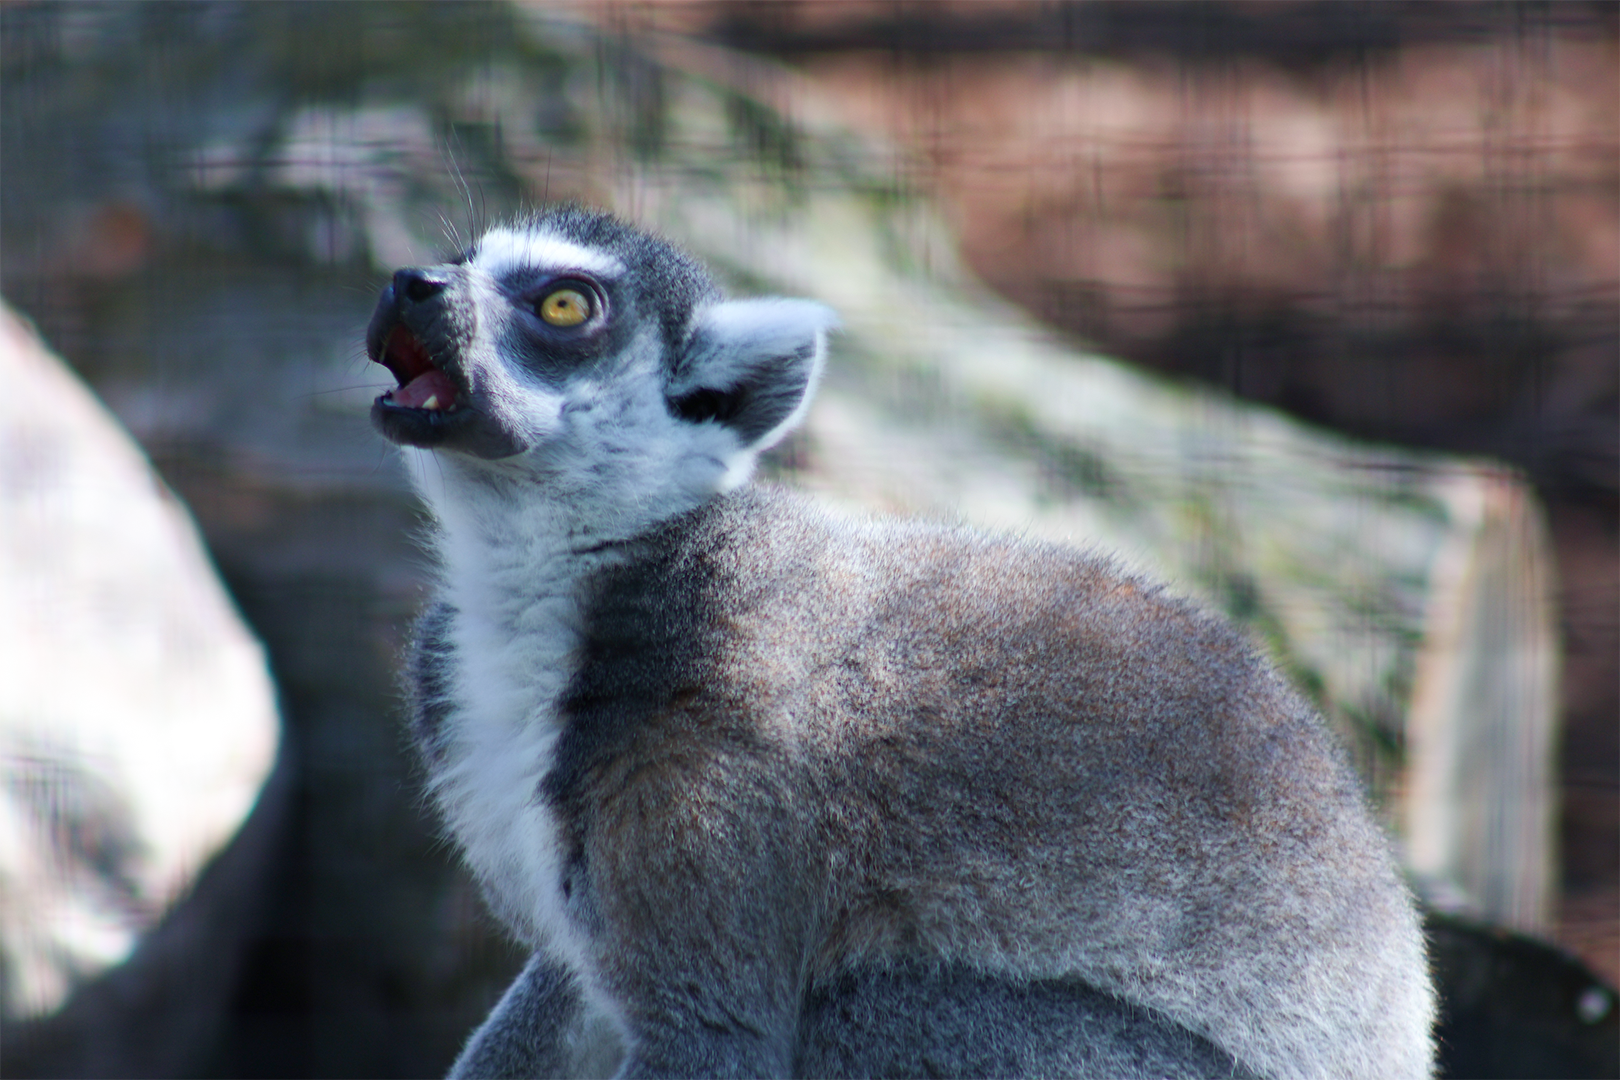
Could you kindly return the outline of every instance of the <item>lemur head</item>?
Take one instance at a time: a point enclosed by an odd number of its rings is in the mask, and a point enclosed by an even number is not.
[[[377,398],[371,415],[380,432],[395,443],[438,451],[468,476],[522,477],[557,498],[660,504],[667,512],[736,485],[747,477],[758,454],[783,437],[802,417],[820,372],[832,312],[816,302],[779,299],[726,300],[703,267],[675,248],[600,212],[562,206],[491,231],[463,254],[441,265],[399,269],[383,292],[367,332],[368,355],[388,368],[400,385]]]

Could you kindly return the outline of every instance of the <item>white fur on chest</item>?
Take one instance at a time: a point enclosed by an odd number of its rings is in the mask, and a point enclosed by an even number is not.
[[[502,918],[534,946],[546,943],[567,953],[570,934],[562,907],[561,883],[564,867],[558,825],[539,788],[551,766],[562,729],[557,704],[575,668],[577,605],[568,593],[512,595],[497,605],[464,584],[445,590],[445,598],[458,610],[449,635],[457,660],[452,679],[457,706],[447,724],[444,766],[433,776],[433,788],[447,822]]]
[[[440,598],[456,610],[447,635],[454,658],[448,688],[453,707],[441,731],[444,758],[431,777],[431,791],[468,864],[482,882],[498,915],[531,946],[545,947],[577,968],[584,964],[583,942],[567,917],[562,892],[565,855],[557,820],[540,789],[563,729],[558,703],[577,667],[583,618],[578,598],[581,580],[600,564],[600,558],[573,553],[566,526],[542,504],[515,505],[507,494],[457,484],[455,493],[424,491],[439,520],[438,549],[444,569]]]

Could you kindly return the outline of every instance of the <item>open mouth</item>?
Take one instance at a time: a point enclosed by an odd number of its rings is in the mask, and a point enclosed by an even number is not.
[[[448,449],[491,460],[524,452],[529,442],[482,399],[459,355],[462,337],[449,314],[442,310],[422,311],[423,298],[415,297],[415,316],[450,319],[437,357],[406,319],[394,288],[384,290],[365,334],[368,357],[388,369],[398,385],[377,397],[371,409],[371,423],[383,437],[398,445],[427,449]]]
[[[404,325],[396,325],[390,332],[376,361],[387,367],[399,383],[397,388],[384,394],[379,400],[385,405],[431,412],[453,412],[458,406],[458,391],[456,385],[446,373],[434,365],[429,354],[418,339]]]

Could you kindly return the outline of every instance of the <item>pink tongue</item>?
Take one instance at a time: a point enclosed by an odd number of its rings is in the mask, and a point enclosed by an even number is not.
[[[430,398],[437,397],[436,408],[449,409],[454,402],[456,391],[452,382],[442,371],[430,370],[415,378],[410,383],[392,392],[392,402],[397,405],[410,408],[421,408]]]

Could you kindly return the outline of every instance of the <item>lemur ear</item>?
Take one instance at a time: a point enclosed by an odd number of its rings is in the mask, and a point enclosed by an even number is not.
[[[823,366],[826,332],[837,324],[836,314],[824,305],[808,300],[770,298],[728,301],[710,305],[696,313],[690,333],[666,391],[673,413],[692,422],[716,421],[734,431],[745,448],[759,453],[781,439],[804,417]]]

